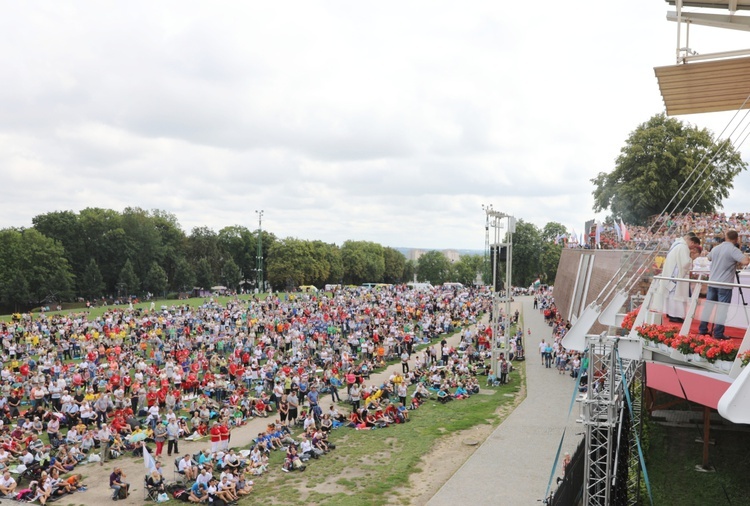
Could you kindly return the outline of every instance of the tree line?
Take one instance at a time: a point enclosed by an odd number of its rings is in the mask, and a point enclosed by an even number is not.
[[[129,207],[120,212],[111,209],[89,208],[79,211],[55,211],[34,216],[31,228],[9,228],[0,230],[0,305],[25,307],[83,298],[88,299],[139,296],[147,292],[160,296],[170,293],[190,292],[195,287],[207,289],[219,284],[231,289],[257,289],[257,244],[259,232],[240,225],[227,226],[217,232],[207,227],[195,227],[187,234],[172,213]],[[303,285],[314,285],[321,288],[326,284],[400,283],[416,279],[437,284],[449,281],[472,285],[488,263],[482,255],[465,255],[452,264],[440,251],[429,251],[414,263],[394,248],[367,241],[346,241],[341,246],[317,240],[280,239],[268,231],[261,231],[262,277],[273,290],[291,290]],[[521,221],[514,237],[514,266],[516,285],[530,282],[541,273],[556,270],[557,260],[550,257],[542,232],[532,224]]]

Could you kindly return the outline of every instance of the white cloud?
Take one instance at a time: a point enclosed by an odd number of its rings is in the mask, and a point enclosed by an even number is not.
[[[348,238],[373,240],[392,246],[483,248],[485,203],[542,226],[553,219],[579,231],[592,214],[591,177],[610,169],[630,131],[663,108],[652,67],[673,63],[675,26],[665,21],[666,3],[642,0],[619,4],[584,1],[573,6],[548,0],[532,4],[497,2],[381,2],[377,4],[342,2],[270,2],[217,3],[191,2],[75,2],[5,3],[1,20],[4,84],[0,89],[0,176],[4,182],[2,226],[29,226],[34,215],[58,209],[81,209],[91,206],[160,208],[176,214],[186,232],[195,226],[257,225],[254,209],[265,209],[264,227],[278,235],[342,242]],[[701,53],[746,47],[742,35],[695,27],[690,40]],[[726,210],[750,210],[740,198],[750,187],[749,174],[739,176]],[[728,115],[703,115],[685,118],[719,133]]]

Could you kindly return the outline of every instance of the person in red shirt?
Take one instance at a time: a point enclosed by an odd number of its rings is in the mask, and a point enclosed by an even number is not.
[[[210,430],[211,446],[211,452],[216,453],[219,449],[221,442],[221,429],[219,426],[218,422],[214,422]]]
[[[150,407],[157,403],[157,394],[154,390],[150,390],[147,394],[146,398],[148,407]]]
[[[230,433],[228,426],[226,421],[223,421],[220,425],[220,450],[227,451],[229,447]]]
[[[122,380],[122,384],[126,395],[129,394],[132,383],[132,379],[129,375],[125,375],[123,379]]]

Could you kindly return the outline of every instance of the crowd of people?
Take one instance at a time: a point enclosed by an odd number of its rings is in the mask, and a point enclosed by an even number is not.
[[[554,297],[550,291],[536,295],[534,304],[544,316],[546,323],[552,327],[552,335],[550,339],[542,339],[539,345],[540,362],[544,367],[553,369],[560,375],[567,375],[573,378],[577,378],[581,375],[580,383],[585,391],[587,381],[586,374],[587,364],[585,354],[577,351],[566,350],[562,344],[562,340],[571,326],[570,322],[563,319],[555,304]]]
[[[184,479],[185,495],[191,502],[232,502],[252,491],[252,478],[267,471],[270,451],[285,451],[283,471],[304,470],[307,460],[321,457],[336,447],[327,438],[331,430],[343,426],[366,430],[409,422],[409,412],[431,397],[443,402],[467,397],[479,391],[478,375],[501,376],[487,365],[491,331],[477,322],[491,304],[487,291],[453,288],[418,291],[399,286],[391,288],[340,290],[332,294],[310,294],[233,300],[223,305],[209,298],[199,307],[183,305],[155,310],[115,307],[94,318],[87,314],[23,314],[0,326],[3,366],[0,376],[0,467],[4,472],[0,485],[0,494],[41,502],[82,488],[76,469],[82,462],[103,462],[126,455],[142,456],[147,441],[157,462],[146,482],[155,499],[166,492],[161,458],[174,456],[176,469]],[[273,419],[245,450],[235,451],[229,444],[232,429],[258,416]],[[368,385],[369,374],[393,360],[401,362],[402,368],[379,385]],[[122,469],[116,468],[109,479],[113,500],[127,495],[128,485]],[[180,441],[210,438],[210,447],[196,455],[179,453]],[[444,337],[461,326],[460,346],[450,347]],[[339,412],[341,401],[351,403],[350,413]],[[331,395],[330,408],[323,410],[323,398]],[[29,482],[28,490],[17,490],[21,482]]]
[[[564,238],[565,243],[568,247],[640,250],[646,249],[662,251],[668,251],[673,241],[689,232],[694,232],[707,253],[714,246],[722,242],[725,229],[732,229],[738,232],[744,253],[750,253],[750,213],[733,213],[729,215],[722,213],[686,213],[682,214],[665,214],[654,218],[648,226],[626,225],[627,235],[623,234],[621,226],[610,223],[600,224],[599,241],[597,245],[596,226],[589,230],[582,241],[578,238]]]

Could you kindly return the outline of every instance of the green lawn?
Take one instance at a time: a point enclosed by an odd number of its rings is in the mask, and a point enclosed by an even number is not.
[[[743,431],[713,430],[710,437],[716,441],[715,445],[710,447],[710,461],[717,471],[712,473],[698,472],[694,467],[702,463],[702,444],[695,441],[696,437],[702,436],[702,428],[685,428],[665,427],[652,422],[649,424],[650,446],[647,463],[647,467],[656,505],[677,504],[684,506],[737,505],[746,504],[750,497],[750,481],[747,474],[750,469],[750,433]]]
[[[123,305],[117,305],[99,306],[88,309],[84,307],[73,309],[58,311],[50,311],[45,314],[50,315],[89,312],[91,319],[100,316],[111,309],[124,309],[129,308],[127,304]],[[168,307],[180,305],[187,305],[191,307],[197,307],[203,305],[206,298],[195,297],[186,299],[164,299],[154,300],[157,309],[164,305]],[[213,299],[223,306],[228,302],[235,299],[235,296],[220,296]],[[134,308],[150,309],[151,300],[134,304]],[[0,315],[0,321],[11,321],[11,315]],[[247,300],[253,296],[246,294],[237,296],[240,300]],[[264,299],[269,295],[264,293],[259,295],[259,298]],[[285,293],[274,294],[283,298]],[[304,294],[291,294],[299,296]],[[33,314],[37,315],[40,313],[36,312]]]
[[[501,420],[495,413],[497,409],[515,402],[517,396],[505,396],[520,393],[523,364],[520,370],[513,371],[511,384],[494,389],[491,395],[478,394],[464,400],[455,400],[443,405],[435,401],[428,401],[417,410],[410,412],[411,422],[382,429],[360,431],[343,427],[332,432],[331,439],[338,447],[328,455],[310,462],[305,472],[283,473],[280,468],[284,456],[279,452],[273,452],[269,474],[258,479],[254,490],[247,502],[283,505],[309,504],[373,506],[410,503],[410,495],[399,492],[408,484],[409,475],[419,471],[420,459],[429,453],[439,438],[482,424],[498,425]]]

